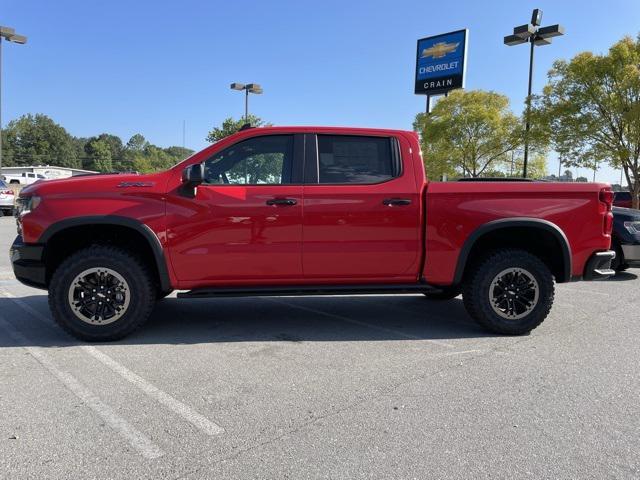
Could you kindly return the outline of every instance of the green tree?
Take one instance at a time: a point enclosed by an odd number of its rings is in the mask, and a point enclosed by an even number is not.
[[[541,153],[535,153],[529,157],[527,167],[527,178],[540,179],[548,175],[547,162],[546,157]],[[513,168],[509,165],[509,176],[514,177],[523,177],[523,170],[524,162],[523,151],[519,151],[514,155],[513,164]]]
[[[144,156],[140,155],[133,158],[132,163],[132,169],[137,172],[142,173],[151,173],[155,171],[154,167],[149,158]]]
[[[510,111],[508,97],[496,93],[478,90],[472,91],[455,90],[446,97],[441,98],[433,109],[431,115],[418,114],[414,123],[414,129],[420,133],[425,165],[431,178],[436,178],[443,174],[479,177],[490,171],[502,170],[510,159],[509,153],[522,142],[522,122]]]
[[[213,143],[239,131],[244,124],[248,123],[255,127],[265,125],[265,122],[260,118],[249,113],[248,122],[245,121],[244,117],[237,120],[231,117],[225,119],[220,127],[215,127],[207,134],[206,140]]]
[[[137,171],[148,173],[148,172],[165,170],[175,165],[179,160],[173,157],[161,148],[151,144],[147,144],[142,153],[136,156],[133,163],[143,169],[136,168]]]
[[[141,134],[135,134],[129,140],[124,148],[123,156],[125,160],[127,168],[133,170],[143,173],[150,173],[156,171],[168,169],[180,161],[186,158],[192,154],[193,150],[177,146],[173,146],[165,148],[161,148],[151,144]]]
[[[177,162],[183,160],[188,157],[194,153],[194,151],[190,149],[178,146],[172,146],[163,149],[165,153],[166,153],[171,157]]]
[[[3,133],[3,165],[9,166],[14,165],[52,165],[75,168],[81,167],[73,137],[61,126],[57,124],[50,118],[42,114],[27,114],[9,123]]]
[[[75,151],[78,162],[81,168],[87,161],[86,153],[85,151],[85,147],[89,139],[84,137],[72,137],[73,146]]]
[[[549,74],[549,82],[543,90],[543,95],[535,100],[534,120],[543,126],[542,133],[548,137],[565,165],[593,168],[605,161],[615,168],[622,168],[633,195],[633,208],[639,208],[640,194],[640,36],[635,41],[627,36],[613,45],[606,54],[599,55],[589,52],[580,53],[569,61],[561,60],[555,62]]]
[[[106,133],[101,134],[87,139],[85,145],[85,153],[89,154],[88,163],[99,161],[103,169],[108,167],[108,171],[122,171],[130,169],[130,164],[127,164],[124,154],[125,149],[122,141],[118,136]],[[109,151],[108,159],[104,151],[104,147],[101,144],[98,148],[99,152],[94,151],[96,142],[106,145]]]
[[[134,134],[127,143],[125,149],[134,152],[142,152],[148,143],[143,135],[139,134]]]
[[[138,168],[140,165],[140,160],[144,155],[144,150],[149,144],[143,135],[137,134],[132,135],[125,145],[123,151],[123,160],[124,170],[130,170],[147,173],[147,169]],[[138,159],[138,163],[136,165],[136,159]]]
[[[85,146],[85,151],[88,159],[87,168],[91,170],[96,170],[100,172],[109,172],[113,171],[112,156],[110,145],[105,139],[100,139],[96,137],[90,139]]]

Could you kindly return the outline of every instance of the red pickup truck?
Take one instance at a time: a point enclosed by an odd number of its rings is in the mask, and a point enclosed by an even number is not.
[[[427,182],[417,135],[413,132],[376,129],[308,127],[247,128],[214,144],[167,171],[150,175],[122,174],[92,175],[37,183],[22,190],[17,205],[18,236],[10,250],[15,277],[27,285],[48,289],[53,318],[68,332],[87,341],[115,340],[129,334],[149,317],[156,300],[177,289],[181,298],[229,296],[420,293],[431,299],[449,299],[461,294],[468,313],[485,328],[503,334],[524,334],[539,325],[549,313],[554,297],[554,282],[611,276],[612,191],[606,184],[513,182]]]

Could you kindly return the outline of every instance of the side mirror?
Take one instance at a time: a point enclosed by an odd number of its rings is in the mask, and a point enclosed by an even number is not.
[[[203,164],[199,163],[185,168],[182,173],[182,188],[183,192],[189,196],[194,197],[196,192],[196,187],[204,182],[204,168]]]

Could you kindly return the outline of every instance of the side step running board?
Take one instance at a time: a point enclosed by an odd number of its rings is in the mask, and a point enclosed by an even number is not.
[[[338,285],[298,286],[241,287],[204,288],[176,294],[178,298],[234,297],[255,296],[300,296],[323,295],[360,295],[367,294],[372,295],[381,294],[424,293],[435,289],[425,284],[392,284],[390,285]]]

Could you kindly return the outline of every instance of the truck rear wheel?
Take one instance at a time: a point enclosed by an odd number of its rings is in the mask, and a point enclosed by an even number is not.
[[[155,302],[155,288],[150,274],[146,266],[139,258],[118,247],[96,245],[79,251],[67,258],[56,270],[51,278],[49,290],[49,304],[55,321],[66,331],[77,338],[87,341],[113,341],[124,337],[139,327],[148,319]]]
[[[511,335],[520,335],[528,333],[542,323],[550,311],[554,298],[554,279],[548,267],[536,256],[520,249],[506,249],[491,253],[473,267],[463,286],[463,300],[468,313],[483,327],[495,333]]]

